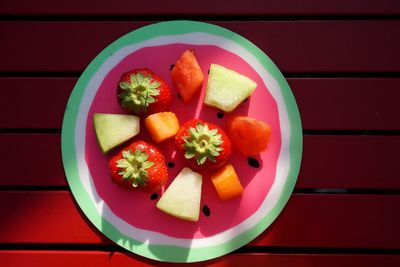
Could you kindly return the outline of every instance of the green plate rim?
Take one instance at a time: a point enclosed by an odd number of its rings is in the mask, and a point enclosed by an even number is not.
[[[96,56],[81,75],[71,94],[65,110],[61,134],[62,156],[65,173],[75,199],[87,217],[103,234],[122,247],[139,255],[159,261],[178,262],[194,262],[207,260],[227,254],[248,243],[259,235],[275,220],[282,210],[290,197],[296,182],[300,167],[301,161],[303,141],[302,129],[300,116],[296,102],[288,83],[278,68],[267,55],[247,39],[225,28],[208,23],[181,20],[155,23],[135,30],[123,36],[112,43]],[[157,245],[141,242],[126,236],[98,213],[92,203],[79,178],[75,147],[75,126],[83,94],[88,83],[91,78],[108,57],[123,47],[141,42],[156,37],[170,35],[179,35],[193,32],[202,32],[224,37],[238,44],[257,58],[262,65],[277,81],[281,89],[290,124],[291,134],[289,145],[290,152],[290,169],[282,193],[273,209],[261,220],[251,228],[223,244],[198,248],[188,248],[171,245]]]

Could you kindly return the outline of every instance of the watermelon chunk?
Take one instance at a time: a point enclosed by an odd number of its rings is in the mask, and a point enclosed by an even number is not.
[[[179,59],[175,64],[171,72],[171,77],[179,93],[183,100],[187,102],[191,100],[195,93],[201,90],[203,82],[205,77],[202,71],[192,50],[185,50]]]
[[[231,141],[234,148],[241,153],[246,156],[256,155],[268,149],[268,145],[270,141],[272,129],[270,125],[264,122],[251,117],[245,116],[235,116],[228,121],[227,128],[227,133]]]

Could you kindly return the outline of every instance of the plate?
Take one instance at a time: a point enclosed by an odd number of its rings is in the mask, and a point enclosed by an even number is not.
[[[269,58],[252,43],[234,32],[212,24],[190,21],[171,21],[149,25],[129,33],[109,45],[88,65],[72,91],[65,111],[62,129],[62,154],[65,173],[75,199],[86,216],[102,233],[117,244],[136,254],[155,260],[171,262],[193,262],[207,260],[224,255],[246,244],[262,233],[277,217],[287,202],[293,190],[299,172],[302,150],[302,127],[297,105],[288,84],[279,70]],[[123,113],[116,100],[116,86],[122,73],[137,67],[147,67],[159,74],[170,85],[173,96],[171,110],[177,114],[180,123],[196,116],[225,128],[227,119],[235,115],[246,115],[268,122],[273,128],[268,151],[260,153],[258,157],[246,158],[235,151],[230,161],[234,165],[245,189],[241,197],[225,202],[220,201],[207,175],[203,175],[203,183],[201,205],[203,211],[197,223],[179,220],[161,212],[155,206],[162,192],[152,196],[141,192],[127,192],[114,185],[109,177],[107,163],[112,154],[103,155],[98,147],[93,127],[93,113]],[[202,104],[205,91],[206,79],[200,93],[188,103],[183,102],[178,96],[170,77],[170,68],[185,49],[193,49],[204,73],[206,74],[211,63],[216,63],[232,69],[253,79],[258,85],[251,97],[231,113],[226,114]],[[176,153],[172,139],[159,145],[169,163],[169,183],[185,165]],[[150,140],[142,124],[142,131],[136,139]]]

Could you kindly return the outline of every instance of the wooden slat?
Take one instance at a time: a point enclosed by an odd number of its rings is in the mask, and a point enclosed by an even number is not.
[[[296,188],[347,188],[400,189],[400,182],[396,174],[400,172],[400,168],[396,162],[397,155],[400,148],[400,136],[305,136],[304,140],[302,164]]]
[[[400,148],[400,136],[305,136],[302,164],[296,188],[346,188],[383,189],[400,189],[400,180],[396,174],[400,173],[400,166],[397,162]],[[0,145],[3,153],[2,166],[6,166],[0,173],[0,185],[7,186],[11,185],[26,186],[58,186],[67,185],[61,161],[61,138],[59,134],[1,134],[0,139]],[[21,167],[21,161],[17,160],[21,158],[21,151],[24,151],[23,157],[27,159],[23,161],[23,171],[18,171]]]
[[[278,266],[287,267],[291,266],[302,267],[317,267],[321,266],[328,267],[347,266],[356,267],[360,266],[364,267],[381,266],[396,266],[400,264],[400,255],[384,255],[338,254],[280,254],[252,253],[250,254],[230,254],[217,259],[196,263],[185,264],[185,266],[197,266],[224,267],[228,266],[232,267],[253,266]],[[127,253],[99,251],[17,251],[8,250],[4,251],[0,251],[0,261],[3,267],[28,266],[49,266],[68,267],[77,265],[79,266],[83,265],[89,267],[99,267],[106,266],[111,267],[138,266],[142,267],[149,266],[175,266],[177,265],[149,260],[133,254]]]
[[[347,21],[300,21],[290,22],[286,21],[278,22],[249,21],[237,22],[214,22],[217,24],[237,32],[250,40],[271,57],[283,72],[400,72],[400,39],[398,33],[400,26],[400,21],[352,21]],[[110,43],[124,34],[150,23],[146,22],[12,22],[2,21],[0,25],[0,35],[4,37],[0,43],[0,71],[45,71],[58,72],[72,71],[81,72],[97,54]]]
[[[250,244],[250,246],[274,246],[338,248],[400,249],[400,233],[398,229],[400,217],[393,215],[400,203],[400,195],[347,195],[293,194],[282,213],[266,232]],[[70,193],[62,191],[57,192],[47,191],[16,191],[12,192],[2,191],[0,195],[0,213],[5,215],[0,222],[0,243],[6,243],[75,244],[80,243],[89,244],[112,243],[101,235],[81,213],[75,204]]]
[[[271,228],[267,230],[265,234],[252,243],[252,245],[261,246],[271,245],[280,246],[290,246],[333,247],[383,248],[392,249],[399,248],[400,240],[400,233],[397,229],[400,222],[400,217],[394,215],[395,209],[400,203],[400,196],[396,195],[300,195],[294,194],[288,203],[283,212],[274,223]]]
[[[400,130],[400,111],[397,107],[397,101],[400,97],[400,78],[289,78],[288,80],[296,99],[302,119],[303,129],[308,130]],[[0,128],[61,128],[63,115],[69,95],[77,80],[76,78],[0,78],[0,114],[8,114],[0,117]]]
[[[2,134],[0,137],[0,145],[3,149],[2,166],[9,166],[4,168],[0,175],[0,185],[31,185],[54,186],[66,185],[66,181],[62,163],[61,152],[61,138],[60,134]],[[25,158],[22,168],[21,165],[21,157]]]
[[[28,0],[5,0],[0,3],[0,15],[134,15],[145,16],[166,15],[170,16],[177,15],[183,15],[187,16],[192,15],[217,15],[221,16],[238,15],[244,16],[255,15],[340,15],[348,14],[361,15],[379,15],[383,14],[387,15],[400,13],[400,4],[395,0],[376,0],[367,2],[359,0],[323,1],[303,0],[300,5],[297,0],[285,0],[276,2],[271,0],[259,0],[253,1],[249,4],[239,0],[232,0],[225,4],[220,4],[216,5],[214,1],[206,0],[189,4],[183,4],[177,0],[172,0],[167,2],[162,0],[154,0],[150,3],[144,2],[140,4],[127,0],[118,0],[111,2],[90,0],[78,3],[72,3],[65,1],[59,1],[43,0],[35,1],[35,4]]]
[[[69,96],[76,82],[76,79],[66,78],[0,78],[0,115],[0,128],[61,128],[62,124],[63,116]]]
[[[305,130],[400,130],[400,120],[396,119],[400,116],[400,111],[397,107],[396,99],[400,99],[400,79],[396,78],[383,79],[371,78],[342,78],[320,79],[313,78],[305,79],[297,79],[293,78],[288,80],[296,99],[302,120],[302,125]]]
[[[0,199],[3,203],[0,206],[0,211],[4,212],[5,216],[0,224],[3,228],[0,233],[0,243],[86,243],[97,244],[107,242],[111,242],[104,237],[86,220],[74,202],[69,192],[45,191],[27,191],[23,192],[13,191],[4,191],[0,193]],[[21,231],[17,235],[17,229]]]

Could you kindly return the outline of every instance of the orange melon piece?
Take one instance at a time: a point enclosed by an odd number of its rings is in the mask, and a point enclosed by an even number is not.
[[[159,112],[161,113],[156,113],[149,116],[145,119],[145,126],[154,142],[159,143],[176,135],[179,128],[179,124],[178,120],[176,116],[173,112]]]
[[[195,93],[201,90],[203,82],[205,77],[202,71],[192,50],[185,50],[179,59],[175,64],[171,72],[171,77],[179,93],[183,100],[187,102],[190,101]]]
[[[234,168],[231,164],[226,164],[221,168],[217,171],[211,174],[211,179],[220,199],[224,201],[240,196],[244,190]]]

